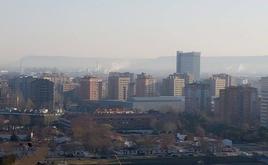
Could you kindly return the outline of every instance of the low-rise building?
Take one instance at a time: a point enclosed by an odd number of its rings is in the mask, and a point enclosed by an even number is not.
[[[161,112],[166,112],[170,111],[177,112],[183,112],[185,107],[185,101],[184,96],[160,96],[156,97],[134,97],[129,100],[133,105],[133,109],[136,109],[142,112],[147,112],[151,110],[153,110]]]

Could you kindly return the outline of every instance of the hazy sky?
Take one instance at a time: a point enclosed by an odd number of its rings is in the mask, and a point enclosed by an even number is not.
[[[0,0],[0,53],[1,61],[20,58],[20,57],[30,55],[50,55],[92,57],[94,56],[111,57],[147,57],[170,56],[175,55],[176,50],[190,51],[192,50],[201,51],[203,56],[246,55],[268,55],[268,0]]]

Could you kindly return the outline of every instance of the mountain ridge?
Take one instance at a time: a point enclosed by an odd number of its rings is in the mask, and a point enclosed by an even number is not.
[[[114,71],[119,71],[142,72],[146,72],[154,74],[164,74],[171,73],[175,72],[176,64],[176,56],[162,56],[154,58],[117,58],[107,57],[109,58],[101,57],[79,57],[57,56],[27,56],[22,58],[20,62],[21,67],[26,68],[38,68],[42,67],[51,68],[57,68],[65,71],[69,71],[77,69],[82,70],[80,69],[96,70],[105,72]],[[268,73],[268,56],[222,56],[218,57],[212,56],[201,56],[201,73],[210,73],[221,72],[233,74],[249,73],[250,74],[264,74]]]

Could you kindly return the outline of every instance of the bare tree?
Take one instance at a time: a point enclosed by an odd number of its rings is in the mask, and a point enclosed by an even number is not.
[[[87,147],[87,149],[88,149],[94,152],[107,151],[111,148],[113,140],[114,134],[111,130],[111,126],[110,125],[98,124],[88,115],[82,115],[73,120],[72,121],[72,129],[73,135],[76,140],[78,140],[83,143],[83,145]]]
[[[171,134],[162,134],[161,137],[160,141],[161,143],[160,144],[162,149],[167,150],[168,150],[169,146],[173,145],[174,144],[176,140],[175,141],[175,136]]]
[[[31,99],[28,99],[26,104],[26,108],[29,109],[34,108],[34,104]]]
[[[176,131],[177,130],[177,126],[175,122],[169,121],[163,124],[163,130],[168,133],[171,133]]]
[[[19,118],[19,123],[24,126],[29,126],[31,123],[31,118],[29,116],[25,115],[21,115]]]

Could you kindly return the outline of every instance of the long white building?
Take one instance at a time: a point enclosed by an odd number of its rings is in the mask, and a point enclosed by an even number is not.
[[[135,97],[131,98],[130,102],[132,102],[134,110],[135,109],[136,109],[141,112],[147,112],[151,110],[153,110],[161,112],[166,112],[170,111],[175,112],[183,112],[185,108],[185,100],[184,96],[160,96],[156,97]]]

